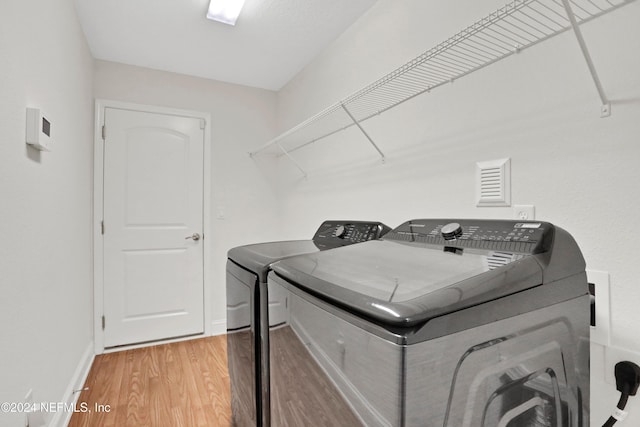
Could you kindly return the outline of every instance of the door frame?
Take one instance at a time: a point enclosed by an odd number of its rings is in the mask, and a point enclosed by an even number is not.
[[[207,112],[171,108],[132,103],[103,99],[95,99],[94,153],[93,212],[93,274],[94,348],[95,354],[101,354],[105,352],[102,322],[104,297],[104,257],[102,228],[104,192],[104,141],[102,137],[102,128],[104,124],[105,108],[113,108],[143,112],[182,116],[201,119],[205,120],[203,148],[204,157],[203,184],[203,275],[204,333],[200,336],[211,336],[213,332],[211,323],[212,293],[209,284],[211,276],[209,259],[211,255],[211,147],[211,114]],[[118,349],[133,348],[151,344],[124,346]],[[169,339],[162,342],[168,342],[182,340],[178,339]]]

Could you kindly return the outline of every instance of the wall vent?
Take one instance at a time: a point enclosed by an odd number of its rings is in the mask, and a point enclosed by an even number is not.
[[[511,206],[510,175],[511,170],[509,157],[506,159],[501,159],[476,163],[476,194],[478,207],[493,206]]]

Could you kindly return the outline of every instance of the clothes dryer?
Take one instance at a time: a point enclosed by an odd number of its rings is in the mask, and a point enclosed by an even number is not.
[[[311,240],[301,240],[261,243],[237,247],[228,251],[226,279],[227,303],[227,348],[230,379],[233,423],[238,426],[268,426],[268,419],[264,420],[262,408],[268,406],[269,392],[269,325],[273,327],[288,322],[287,293],[277,288],[271,292],[267,291],[267,275],[273,262],[296,255],[313,253],[330,249],[378,239],[391,229],[380,222],[348,221],[337,221],[324,221],[320,226]]]

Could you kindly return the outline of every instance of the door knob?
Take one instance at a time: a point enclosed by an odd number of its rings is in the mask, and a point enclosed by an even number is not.
[[[188,236],[184,239],[193,239],[194,241],[198,241],[200,238],[201,237],[199,233],[195,233],[190,236]]]

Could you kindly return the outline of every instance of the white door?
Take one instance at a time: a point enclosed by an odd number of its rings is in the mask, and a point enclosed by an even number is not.
[[[109,347],[202,333],[204,328],[203,267],[203,174],[204,120],[197,118],[112,108],[108,107],[105,112],[104,173],[104,299],[104,346]]]

